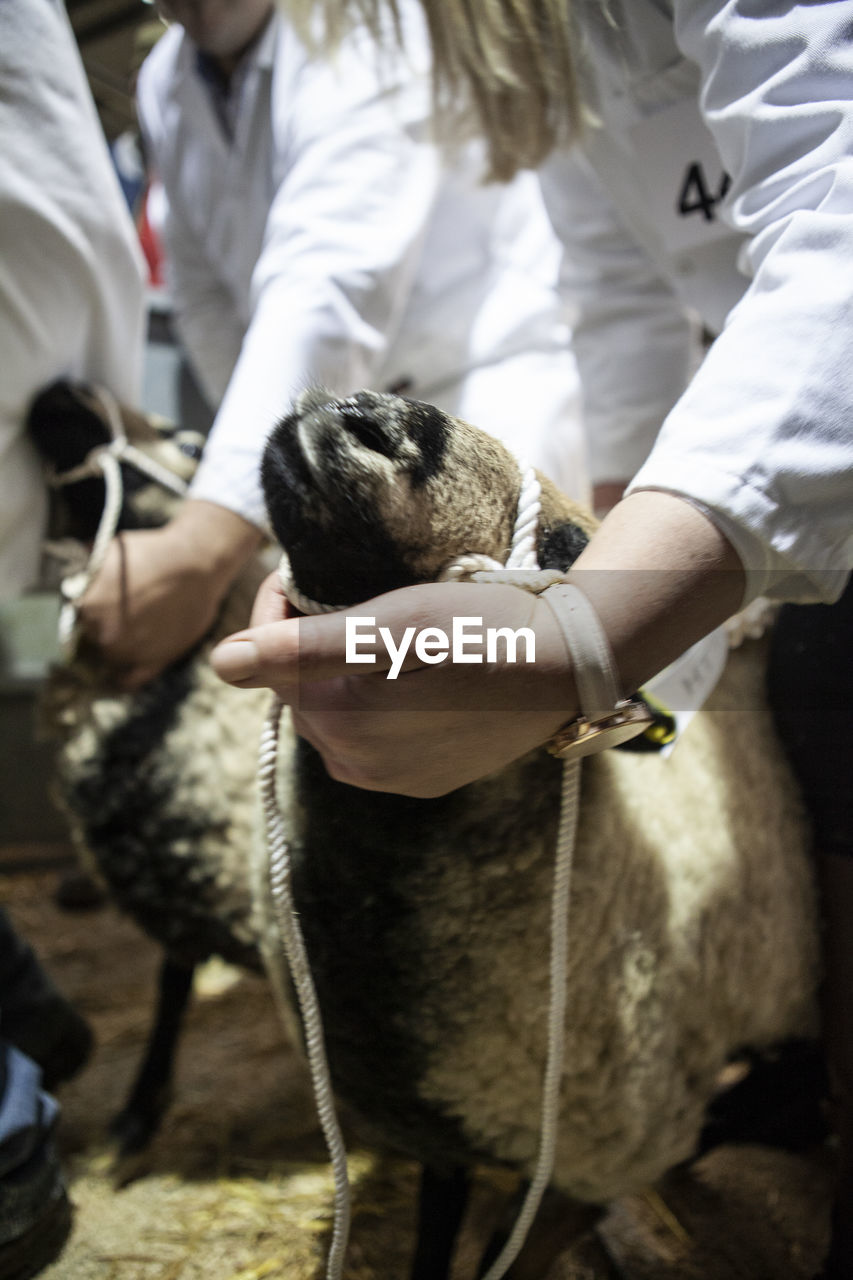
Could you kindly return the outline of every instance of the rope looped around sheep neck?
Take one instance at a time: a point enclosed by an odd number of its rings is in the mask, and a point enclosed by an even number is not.
[[[327,1280],[341,1279],[351,1217],[351,1202],[345,1146],[336,1114],[320,1009],[292,893],[290,848],[276,792],[278,737],[283,702],[275,696],[263,730],[258,774],[267,832],[269,881],[274,913],[301,1012],[317,1112],[333,1168],[335,1203],[333,1235],[327,1261]],[[579,794],[579,762],[566,760],[564,764],[551,912],[550,993],[539,1146],[535,1170],[511,1234],[483,1280],[500,1280],[518,1256],[551,1178],[555,1156],[559,1116],[567,992],[568,913]],[[459,558],[441,572],[441,580],[503,581],[537,593],[562,577],[562,573],[537,571],[536,544],[540,506],[540,485],[532,468],[524,468],[511,549],[505,565],[479,554]],[[288,559],[284,554],[279,573],[285,595],[304,614],[332,613],[338,608],[310,600],[295,588]]]

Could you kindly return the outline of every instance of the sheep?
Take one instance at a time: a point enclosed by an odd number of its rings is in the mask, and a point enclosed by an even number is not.
[[[72,661],[56,663],[41,694],[39,716],[41,731],[57,743],[54,791],[80,861],[104,883],[114,901],[164,948],[157,1010],[148,1049],[126,1103],[111,1125],[122,1155],[133,1154],[149,1143],[168,1104],[174,1053],[196,966],[213,955],[254,972],[263,972],[253,925],[248,869],[242,850],[253,822],[254,747],[267,699],[261,692],[246,696],[221,684],[204,658],[214,637],[137,694],[123,693],[115,684],[95,649],[82,640]],[[53,496],[49,549],[58,557],[66,581],[82,568],[104,506],[104,479],[86,462],[123,428],[133,444],[184,481],[191,476],[201,452],[198,436],[120,406],[121,425],[115,422],[116,407],[100,387],[60,380],[45,388],[34,400],[28,415],[29,433],[47,461]],[[122,463],[123,495],[118,528],[143,528],[163,524],[179,500],[131,464]],[[254,594],[268,567],[258,560],[248,567],[226,599],[215,635],[224,635],[247,622]]]
[[[560,1130],[553,1177],[556,1187],[578,1200],[599,1203],[651,1182],[693,1152],[720,1069],[734,1051],[813,1032],[817,961],[815,904],[802,811],[763,704],[761,651],[757,646],[732,655],[724,679],[668,760],[614,750],[585,761],[569,920],[569,1002]],[[354,790],[329,778],[313,749],[298,741],[283,766],[282,799],[291,824],[294,893],[317,986],[335,1090],[392,1142],[438,1169],[468,1164],[473,1154],[531,1172],[536,1154],[548,986],[547,934],[561,765],[540,748],[495,775],[437,800],[415,800]],[[315,600],[344,606],[387,587],[432,579],[459,553],[478,552],[502,561],[509,544],[520,484],[518,465],[497,442],[424,406],[363,393],[349,405],[308,394],[270,438],[262,470],[269,513],[300,590]],[[543,479],[538,555],[541,566],[565,569],[592,530],[587,517]],[[359,517],[356,537],[341,527],[345,495],[354,495]],[[382,560],[382,577],[364,579],[374,553]]]
[[[721,1069],[733,1054],[816,1033],[817,914],[803,814],[762,700],[762,647],[748,644],[731,656],[723,680],[669,757],[612,750],[584,761],[569,922],[569,992],[558,1139],[552,1179],[558,1193],[595,1206],[648,1184],[695,1152]],[[536,1158],[548,993],[548,919],[562,765],[541,747],[492,776],[428,801],[359,790],[331,779],[314,749],[295,735],[284,716],[277,792],[291,844],[293,890],[320,1002],[334,1090],[383,1142],[423,1163],[427,1189],[445,1206],[457,1173],[479,1163],[509,1166],[529,1178]],[[249,850],[265,848],[252,781],[265,696],[220,685],[205,662],[210,644],[246,619],[246,584],[239,584],[214,637],[138,695],[103,693],[93,679],[91,654],[55,679],[60,683],[86,673],[66,705],[60,779],[79,843],[91,851],[117,898],[172,954],[194,962],[213,949],[257,968],[261,954],[274,966],[278,943],[268,899],[249,885]],[[391,588],[431,580],[464,552],[505,558],[521,484],[518,464],[503,446],[475,428],[418,402],[368,391],[340,401],[311,390],[270,436],[261,471],[270,519],[303,596],[342,608]],[[542,478],[538,562],[564,571],[595,528],[591,517]],[[413,1277],[445,1275],[456,1218],[435,1253],[420,1240]]]

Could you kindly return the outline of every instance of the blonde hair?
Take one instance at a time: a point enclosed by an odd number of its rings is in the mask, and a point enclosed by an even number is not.
[[[507,181],[521,168],[536,168],[556,145],[570,140],[580,132],[582,113],[570,0],[421,0],[429,30],[433,59],[433,87],[436,116],[441,132],[450,139],[473,129],[486,139],[492,177]],[[279,0],[305,33],[312,31],[316,42],[318,10],[323,24],[322,43],[331,48],[354,24],[365,23],[377,40],[387,39],[389,15],[398,41],[401,37],[401,19],[397,0]]]

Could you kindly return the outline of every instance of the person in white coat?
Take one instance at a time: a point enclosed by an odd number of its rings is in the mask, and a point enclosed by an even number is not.
[[[31,397],[47,382],[62,375],[97,380],[123,399],[133,401],[139,396],[144,337],[144,280],[141,255],[62,4],[40,0],[32,5],[4,4],[0,10],[0,288],[0,598],[11,597],[36,584],[46,516],[46,494],[41,464],[23,428]]]
[[[787,682],[775,682],[774,700],[815,821],[826,914],[826,1030],[839,1105],[840,1180],[826,1280],[853,1275],[853,927],[853,816],[850,803],[853,612],[848,578],[853,562],[853,310],[853,55],[848,4],[791,5],[783,0],[530,0],[522,5],[490,0],[472,7],[424,0],[441,84],[477,114],[499,176],[544,163],[543,182],[552,218],[567,248],[565,278],[581,308],[574,334],[598,495],[615,504],[568,576],[599,616],[624,692],[633,691],[738,609],[762,594],[791,603],[782,634]],[[398,641],[411,616],[450,633],[454,615],[477,613],[486,625],[535,626],[536,667],[468,668],[466,697],[456,711],[431,712],[458,678],[451,664],[407,671],[408,707],[422,689],[424,709],[389,714],[398,692],[379,667],[351,669],[346,660],[346,614],[290,619],[272,579],[256,603],[255,625],[221,646],[212,659],[221,676],[242,686],[270,685],[287,700],[309,680],[326,686],[298,723],[336,778],[363,787],[423,796],[443,794],[546,741],[580,710],[575,667],[562,634],[574,625],[538,601],[531,623],[529,597],[511,587],[444,584],[396,592],[365,607]],[[352,15],[379,30],[390,0],[326,0],[334,24]],[[718,336],[700,364],[691,335],[699,311]],[[802,626],[810,601],[826,609],[819,626]],[[509,733],[499,706],[517,707]]]
[[[143,261],[112,165],[64,7],[56,0],[10,0],[0,5],[0,599],[12,600],[37,584],[48,503],[41,464],[24,430],[31,401],[46,383],[61,376],[94,379],[131,402],[138,396],[143,346]],[[63,998],[6,915],[0,911],[0,1274],[26,1280],[36,1275],[60,1253],[71,1226],[71,1210],[54,1139],[59,1107],[47,1090],[81,1069],[91,1048],[92,1034],[82,1017]]]
[[[596,482],[631,483],[578,562],[618,658],[624,687],[636,688],[719,622],[759,595],[802,602],[838,599],[853,564],[853,375],[849,264],[853,257],[853,56],[844,7],[827,2],[792,9],[780,0],[753,18],[748,0],[678,0],[673,7],[659,0],[601,6],[594,0],[580,0],[570,22],[564,0],[536,4],[537,23],[524,24],[524,8],[487,0],[474,11],[432,0],[424,7],[436,31],[454,34],[434,46],[461,87],[473,75],[498,174],[507,178],[515,165],[548,162],[542,176],[550,211],[567,249],[564,276],[581,308],[573,329]],[[301,625],[325,649],[317,670],[345,670],[342,626],[332,618],[279,625],[263,653],[241,652],[276,683],[291,678],[293,628]],[[387,785],[459,785],[458,759],[437,756],[429,782],[420,751],[417,777],[403,778],[406,757],[389,749]],[[704,305],[709,323],[722,329],[698,368],[688,309]],[[326,0],[332,12],[384,13],[392,0]],[[578,147],[554,150],[556,121],[571,111]],[[474,742],[466,771],[483,768],[499,744]],[[446,584],[431,591],[438,612],[459,593]],[[645,590],[628,590],[624,573],[649,570]],[[676,243],[672,224],[711,233]],[[515,85],[503,73],[508,46],[515,50]],[[446,669],[435,665],[423,674],[439,685]],[[523,682],[521,667],[507,668],[506,680]],[[491,51],[480,63],[469,56],[473,47]],[[404,592],[386,607],[405,611]]]
[[[494,433],[576,495],[585,491],[577,377],[569,347],[567,316],[557,290],[560,254],[533,174],[522,175],[508,187],[483,183],[483,149],[470,146],[446,164],[432,140],[425,42],[410,12],[408,48],[402,57],[378,62],[371,43],[357,32],[343,44],[332,67],[311,54],[270,0],[234,6],[173,0],[162,11],[175,20],[141,68],[136,96],[149,159],[165,191],[164,249],[178,333],[216,418],[186,505],[173,524],[156,533],[124,535],[129,603],[119,618],[119,548],[82,604],[82,620],[135,684],[196,639],[265,525],[258,466],[267,432],[306,385],[323,385],[333,392],[395,388],[473,420],[487,420]]]

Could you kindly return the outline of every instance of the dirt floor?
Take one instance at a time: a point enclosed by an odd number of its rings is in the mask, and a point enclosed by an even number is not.
[[[42,1274],[46,1280],[321,1280],[331,1220],[331,1183],[304,1070],[285,1040],[268,990],[262,981],[212,963],[201,975],[182,1050],[173,1104],[152,1147],[132,1165],[118,1166],[107,1136],[110,1118],[119,1110],[144,1044],[160,951],[110,906],[73,914],[59,910],[53,898],[59,872],[42,866],[27,871],[0,850],[0,898],[66,994],[89,1019],[97,1036],[97,1050],[83,1074],[62,1089],[61,1145],[76,1211],[73,1235],[61,1259]],[[546,1280],[808,1280],[816,1269],[826,1234],[832,1161],[825,1149],[802,1158],[754,1148],[723,1148],[658,1187],[614,1205],[594,1235],[561,1256]],[[412,1240],[416,1169],[354,1146],[349,1140],[355,1211],[345,1280],[405,1280]],[[493,1187],[485,1181],[474,1203],[457,1263],[457,1280],[471,1280],[471,1259],[494,1201]]]

